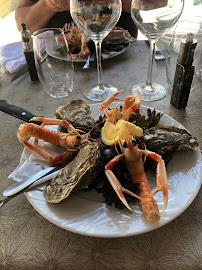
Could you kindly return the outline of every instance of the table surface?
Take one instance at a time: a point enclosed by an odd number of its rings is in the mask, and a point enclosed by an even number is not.
[[[94,270],[111,269],[141,270],[146,269],[202,269],[202,212],[201,208],[202,194],[201,189],[196,198],[186,211],[173,221],[159,229],[140,235],[129,237],[111,239],[97,238],[76,234],[65,230],[51,223],[35,211],[23,193],[0,209],[0,269],[51,269],[55,270],[70,269],[90,269]],[[14,104],[30,111],[34,114],[53,117],[56,107],[65,104],[71,99],[80,98],[84,99],[83,90],[97,82],[96,64],[92,62],[89,70],[82,70],[82,63],[75,63],[75,75],[74,90],[71,97],[60,99],[53,99],[44,92],[40,84],[31,82],[28,74],[11,83],[12,75],[7,73],[0,79],[0,96],[11,104]],[[122,54],[109,60],[103,60],[103,81],[125,90],[120,97],[128,95],[133,85],[146,80],[149,55],[149,48],[145,41],[138,41],[133,44]],[[170,103],[171,90],[168,86],[166,78],[166,62],[154,62],[153,81],[158,82],[167,88],[167,95],[163,99],[153,102],[141,102],[146,106],[153,107],[169,115],[186,127],[193,135],[197,137],[201,148],[202,144],[202,111],[201,107],[202,97],[202,86],[201,82],[191,93],[186,109],[176,109]],[[0,154],[0,163],[1,173],[0,188],[1,192],[14,183],[6,177],[17,167],[24,146],[19,143],[16,135],[18,128],[22,121],[0,111]]]

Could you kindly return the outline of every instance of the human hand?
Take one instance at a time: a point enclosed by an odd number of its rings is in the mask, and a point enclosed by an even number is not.
[[[45,0],[46,4],[51,10],[55,12],[59,12],[66,11],[70,9],[70,1],[68,0]]]

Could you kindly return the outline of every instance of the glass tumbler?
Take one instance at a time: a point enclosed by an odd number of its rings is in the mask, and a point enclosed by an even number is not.
[[[58,98],[67,97],[71,93],[73,89],[73,85],[74,69],[72,60],[67,41],[64,33],[62,29],[58,28],[48,28],[46,29],[41,29],[33,33],[33,42],[35,62],[39,79],[43,86],[43,88],[50,96],[54,98]]]

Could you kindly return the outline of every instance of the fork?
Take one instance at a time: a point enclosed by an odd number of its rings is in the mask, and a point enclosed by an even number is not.
[[[161,61],[166,60],[166,58],[160,51],[156,45],[155,53],[155,57],[154,55],[156,61]]]
[[[84,69],[88,69],[90,67],[90,63],[89,63],[91,56],[91,54],[89,54],[87,59],[83,67],[81,68]]]

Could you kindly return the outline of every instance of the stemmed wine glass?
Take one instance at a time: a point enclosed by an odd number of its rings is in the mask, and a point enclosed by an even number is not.
[[[84,92],[84,96],[89,99],[95,101],[102,101],[108,97],[119,90],[117,88],[108,84],[104,84],[102,80],[101,54],[101,47],[102,41],[109,33],[119,20],[121,13],[122,9],[122,5],[121,0],[70,0],[70,9],[71,15],[74,21],[81,30],[87,36],[95,43],[97,63],[98,80],[98,84],[88,91]]]
[[[157,100],[162,98],[166,95],[166,91],[164,87],[156,83],[152,83],[152,71],[154,55],[155,47],[156,43],[160,37],[168,32],[176,23],[180,17],[184,7],[184,0],[154,0],[150,1],[146,0],[132,0],[131,7],[131,15],[134,22],[138,28],[148,39],[150,43],[150,55],[148,72],[147,79],[146,83],[141,83],[134,86],[131,91],[132,94],[136,96],[138,89],[141,93],[141,99],[147,101],[152,101]]]

